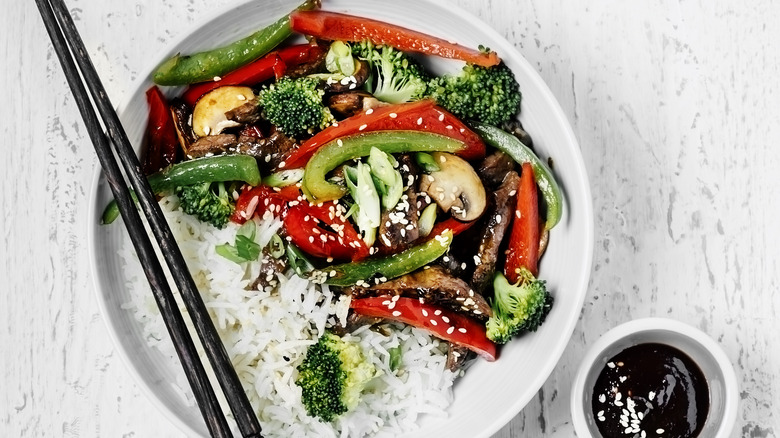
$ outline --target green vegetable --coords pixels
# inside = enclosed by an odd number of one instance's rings
[[[345,166],[345,180],[348,188],[357,207],[355,221],[362,235],[363,240],[369,247],[373,245],[376,237],[376,231],[380,224],[381,217],[380,200],[373,180],[371,176],[371,170],[370,166],[358,161],[356,168]]]
[[[171,192],[177,187],[205,183],[235,181],[245,182],[250,185],[258,185],[261,180],[256,158],[245,155],[224,155],[220,156],[206,157],[177,163],[147,177],[152,190],[156,194]],[[112,200],[104,211],[102,218],[103,224],[110,224],[120,215],[116,202]]]
[[[553,304],[553,298],[546,289],[545,282],[537,279],[526,268],[521,268],[519,275],[520,277],[518,284],[511,285],[501,272],[496,273],[493,284],[494,288],[494,297],[492,301],[493,316],[486,322],[487,336],[493,341],[500,344],[506,343],[515,335],[528,331],[536,331],[544,321]]]
[[[327,174],[341,164],[351,159],[368,156],[373,146],[387,154],[422,151],[442,151],[455,153],[465,147],[463,143],[455,139],[432,133],[417,131],[398,131],[378,131],[341,138],[330,142],[321,147],[312,157],[306,165],[302,183],[304,192],[311,201],[323,202],[338,199],[345,195],[347,191],[346,187],[327,181]]]
[[[378,191],[381,195],[382,206],[387,210],[392,210],[401,198],[403,194],[403,181],[400,172],[396,169],[398,163],[393,156],[382,151],[375,147],[372,147],[367,161],[370,167],[372,176]]]
[[[402,363],[402,348],[400,345],[395,347],[388,349],[389,357],[389,366],[392,371],[397,371],[400,367]]]
[[[518,84],[512,72],[504,63],[491,67],[482,67],[470,64],[465,65],[460,73],[456,75],[446,75],[432,80],[429,85],[428,93],[438,104],[460,118],[476,121],[492,125],[498,125],[515,117],[520,109],[521,95]]]
[[[268,244],[269,252],[271,256],[278,259],[283,256],[286,252],[282,238],[278,234],[274,233]]]
[[[418,221],[418,225],[419,235],[423,237],[427,236],[433,229],[437,215],[438,207],[437,203],[430,203],[422,212]]]
[[[429,174],[441,170],[441,168],[439,165],[430,154],[422,152],[417,152],[414,156],[416,162],[421,168],[424,172]]]
[[[429,76],[424,70],[421,64],[401,51],[389,46],[374,46],[369,40],[353,45],[353,54],[368,63],[372,72],[365,84],[366,89],[374,95],[379,100],[391,103],[400,103],[418,100],[424,98],[428,87]]]
[[[109,224],[116,220],[119,217],[120,213],[118,205],[114,199],[106,207],[101,216],[101,223],[105,225]],[[138,203],[138,199],[134,190],[130,190],[130,194],[132,199],[135,203]]]
[[[195,184],[176,187],[174,192],[179,197],[180,203],[180,208],[186,213],[197,217],[200,221],[209,223],[218,228],[223,228],[228,221],[235,208],[235,202],[231,196],[227,193],[224,182],[211,183],[209,182]]]
[[[154,82],[160,85],[184,85],[199,82],[210,81],[253,61],[268,53],[292,34],[289,15],[286,15],[273,24],[229,45],[222,47],[189,55],[176,54],[159,66],[153,77]],[[296,9],[301,10],[311,10],[319,6],[319,0],[307,0]]]
[[[286,244],[286,253],[289,265],[293,268],[294,271],[299,277],[304,278],[314,270],[314,266],[308,258],[306,254],[294,245],[291,243]]]
[[[237,231],[234,245],[226,244],[215,246],[215,252],[219,255],[228,259],[236,263],[242,263],[257,260],[261,251],[260,245],[255,242],[256,230],[255,221],[249,220],[242,225]]]
[[[487,144],[506,153],[518,163],[529,162],[533,167],[535,179],[546,205],[546,217],[545,228],[550,230],[559,222],[562,215],[563,194],[550,168],[532,150],[526,146],[515,136],[496,127],[483,124],[474,124],[474,128]]]
[[[329,72],[339,74],[343,77],[349,76],[354,74],[357,68],[355,59],[353,58],[351,49],[349,45],[341,41],[334,41],[330,46],[325,61],[326,68]]]
[[[402,252],[385,257],[368,259],[361,261],[331,266],[319,271],[314,271],[311,276],[312,280],[321,280],[327,284],[344,287],[362,283],[371,283],[375,278],[386,279],[391,279],[416,270],[436,260],[447,252],[454,236],[450,230],[446,231],[422,244],[408,249]]]
[[[319,87],[320,79],[308,77],[293,79],[285,77],[275,83],[262,90],[259,95],[261,105],[264,109],[264,114],[269,121],[278,127],[286,134],[292,136],[297,136],[325,128],[335,120],[331,112],[323,102],[324,91]]]
[[[263,178],[262,183],[267,186],[272,187],[285,187],[297,183],[302,179],[304,171],[301,167],[297,169],[281,170]]]
[[[365,357],[358,344],[345,341],[337,335],[327,332],[316,343],[308,348],[304,360],[297,368],[299,374],[295,382],[302,390],[302,401],[309,415],[329,422],[358,405],[360,396],[366,385],[376,374],[376,369]]]

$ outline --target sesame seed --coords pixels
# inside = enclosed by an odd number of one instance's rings
[[[365,113],[367,115],[373,114],[374,110],[373,108],[369,108]]]
[[[450,322],[450,319],[446,316],[442,316],[442,318],[441,318],[443,322],[448,323]]]
[[[362,131],[367,128],[367,124],[364,124],[359,127],[359,131]]]
[[[440,114],[438,118],[439,122],[444,121],[445,116],[443,115],[445,114],[441,113]]]
[[[426,309],[422,309],[422,312],[421,312],[424,317],[427,317],[428,315],[428,313]]]
[[[222,78],[219,76],[214,76],[213,78],[213,82],[214,81],[216,82],[221,80]]]
[[[662,434],[666,431],[664,429],[660,428],[656,430],[656,433],[658,434]]]
[[[434,311],[434,315],[438,316],[441,315],[442,311],[438,309]]]
[[[432,319],[429,320],[432,325],[435,326],[437,325],[437,321],[436,321]]]
[[[458,331],[461,333],[465,333],[467,332],[466,328],[460,327],[462,328],[458,328]]]
[[[423,119],[421,116],[419,119],[418,117],[417,123],[418,125],[422,125],[423,121]]]
[[[446,330],[447,334],[452,334],[454,332],[454,328],[455,327],[451,326]]]
[[[390,118],[395,119],[397,116],[397,114],[395,113],[390,113],[389,116]]]
[[[392,315],[397,317],[401,315],[401,312],[399,311],[394,311],[393,310]]]
[[[448,125],[447,124],[446,129],[451,130],[453,129],[452,125]]]

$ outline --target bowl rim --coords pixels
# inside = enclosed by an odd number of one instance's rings
[[[550,106],[550,110],[562,130],[561,134],[572,147],[571,159],[580,163],[572,175],[573,180],[586,182],[583,187],[578,187],[583,193],[579,214],[584,220],[582,241],[584,250],[584,258],[578,270],[572,273],[583,290],[577,290],[575,306],[578,316],[584,303],[592,269],[595,238],[595,227],[592,194],[582,152],[571,125],[558,100],[536,70],[524,56],[502,35],[478,17],[460,7],[441,0],[423,0],[456,14],[461,19],[470,21],[472,26],[479,27],[494,40],[506,45],[521,62],[527,65],[531,74],[528,78]],[[98,232],[99,225],[95,219],[100,217],[100,207],[94,202],[90,202],[87,218],[88,244],[93,286],[102,318],[113,344],[126,368],[141,391],[164,416],[180,430],[190,436],[201,436],[199,431],[195,429],[164,402],[147,383],[131,359],[132,353],[123,341],[116,322],[105,317],[110,314],[106,301],[100,297],[102,287],[100,274],[96,274],[99,263],[97,259]],[[579,317],[565,319],[566,323],[557,328],[561,335],[560,340],[548,351],[550,359],[530,383],[536,390],[514,400],[495,421],[483,429],[479,437],[489,437],[503,427],[523,409],[547,380],[559,362],[570,341]],[[196,31],[221,16],[258,0],[234,0],[215,11],[196,19],[177,36],[166,43],[159,54],[166,54],[184,42]],[[151,57],[140,71],[149,73],[137,76],[131,83],[116,109],[119,114],[124,114],[133,98],[142,88],[154,70],[164,58]],[[91,195],[98,193],[102,171],[100,166],[96,165],[90,189]],[[568,204],[565,209],[571,209]]]
[[[711,337],[698,328],[675,319],[662,317],[648,317],[632,320],[615,326],[600,337],[587,351],[579,367],[572,385],[570,408],[574,429],[578,436],[586,437],[591,436],[586,420],[586,408],[583,404],[583,395],[586,390],[585,381],[589,373],[596,364],[598,358],[610,347],[619,341],[635,334],[653,331],[664,331],[693,341],[701,346],[711,355],[718,370],[722,373],[724,385],[724,410],[720,425],[714,438],[729,438],[735,424],[739,402],[737,377],[732,363],[721,346]]]

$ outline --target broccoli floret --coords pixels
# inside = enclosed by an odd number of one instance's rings
[[[218,228],[223,228],[234,210],[235,206],[233,199],[229,196],[227,191],[223,182],[212,183],[208,182],[196,184],[176,187],[175,194],[179,197],[181,209],[188,214],[196,216],[201,221],[210,223]]]
[[[353,44],[353,55],[364,60],[369,64],[372,73],[366,82],[365,87],[370,92],[379,100],[391,103],[402,103],[425,98],[428,86],[429,76],[425,71],[421,64],[401,51],[389,46],[375,46],[369,41]]]
[[[337,335],[326,332],[315,344],[310,346],[303,361],[297,368],[299,375],[295,382],[302,390],[302,401],[309,415],[320,418],[325,421],[330,421],[353,408],[358,404],[360,395],[366,385],[376,375],[376,368],[364,356],[359,345],[345,341]]]
[[[334,121],[334,117],[323,101],[324,92],[319,86],[320,80],[316,78],[305,77],[294,79],[284,77],[260,92],[260,104],[263,106],[266,118],[288,135],[297,136],[327,127]]]
[[[503,63],[493,67],[482,67],[469,64],[465,65],[460,73],[456,75],[447,75],[433,79],[429,85],[428,93],[438,104],[459,117],[497,126],[513,118],[520,111],[521,93],[512,71]]]
[[[553,304],[553,298],[546,289],[545,282],[537,279],[526,268],[521,268],[518,283],[514,285],[510,284],[503,274],[497,273],[494,279],[494,297],[492,301],[493,316],[489,319],[486,325],[488,337],[495,342],[501,344],[507,343],[514,335],[527,331],[535,331],[543,323]]]

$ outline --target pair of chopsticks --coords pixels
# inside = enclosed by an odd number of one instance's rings
[[[209,360],[241,433],[245,437],[262,437],[260,425],[207,311],[164,216],[146,179],[141,172],[138,159],[88,55],[86,49],[63,0],[36,0],[40,12],[94,146],[108,183],[116,200],[133,244],[140,259],[161,313],[209,431],[213,437],[232,437],[232,433],[204,369],[167,281],[162,267],[136,208],[114,154],[118,156],[171,272]],[[94,108],[99,112],[106,131],[106,136]]]

